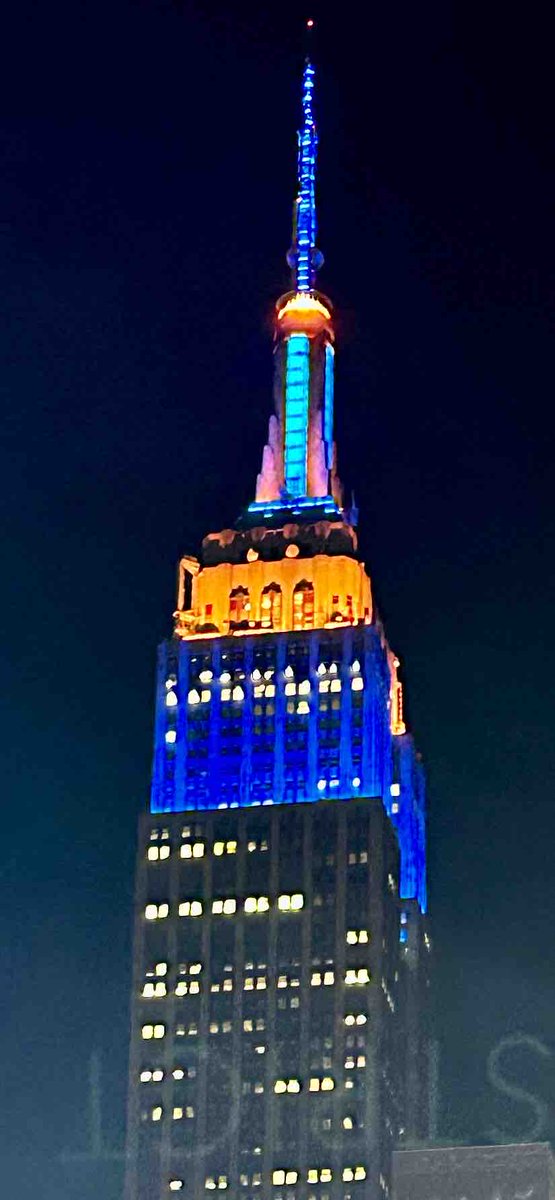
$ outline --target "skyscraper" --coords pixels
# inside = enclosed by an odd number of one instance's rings
[[[181,559],[174,635],[160,646],[151,808],[140,820],[137,883],[127,1162],[126,1200],[162,1200],[174,1191],[198,1200],[225,1190],[237,1200],[369,1200],[389,1194],[392,1147],[426,1132],[426,935],[425,790],[421,765],[404,723],[398,660],[390,649],[374,603],[371,582],[357,549],[356,513],[344,505],[333,436],[334,340],[332,305],[315,287],[322,256],[316,248],[314,68],[305,62],[293,240],[288,256],[293,288],[277,301],[274,328],[274,406],[254,499],[233,527],[205,536],[200,557]]]

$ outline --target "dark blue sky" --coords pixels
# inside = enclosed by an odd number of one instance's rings
[[[1,1033],[0,1144],[5,1195],[45,1200],[119,1197],[118,1162],[61,1164],[60,1153],[86,1147],[87,1059],[96,1048],[104,1060],[106,1138],[122,1146],[135,818],[147,801],[156,643],[170,630],[179,552],[196,550],[203,532],[231,523],[252,494],[271,402],[271,303],[288,284],[285,262],[294,183],[300,47],[298,6],[126,2],[45,6],[22,1],[2,16],[0,224],[1,474],[5,562],[1,594],[4,716],[3,850],[0,857]],[[500,1100],[485,1082],[485,1059],[498,1038],[521,1030],[540,1038],[555,1056],[552,943],[555,752],[553,737],[553,357],[555,184],[551,34],[542,7],[446,2],[417,6],[402,3],[321,15],[319,34],[320,244],[327,258],[320,284],[336,301],[338,330],[337,429],[341,475],[356,491],[364,550],[392,642],[405,664],[411,721],[429,769],[431,893],[437,955],[436,1026],[441,1044],[444,1136],[484,1137],[493,1122],[517,1137],[531,1123],[531,1106]],[[514,1078],[544,1099],[555,1131],[555,1062],[527,1050],[508,1058]]]

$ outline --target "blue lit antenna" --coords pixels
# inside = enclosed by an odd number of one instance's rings
[[[316,229],[315,174],[318,139],[312,108],[315,70],[308,56],[303,70],[302,91],[303,125],[298,134],[298,188],[293,220],[293,243],[287,257],[288,263],[294,271],[296,291],[306,293],[314,287],[316,272],[322,264],[324,258],[316,248]],[[309,30],[314,24],[310,20],[307,24]]]

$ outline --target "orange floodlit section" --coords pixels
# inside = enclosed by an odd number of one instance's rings
[[[332,556],[318,554],[308,558],[285,557],[280,561],[257,560],[240,563],[221,563],[192,572],[190,558],[181,561],[177,611],[175,615],[175,632],[181,638],[250,634],[316,628],[330,628],[372,622],[372,597],[370,580],[362,563],[345,555]],[[185,607],[185,598],[190,585],[190,607]]]
[[[390,697],[390,726],[392,734],[399,735],[406,733],[406,725],[404,720],[403,703],[403,686],[398,678],[397,673],[400,663],[398,658],[390,652],[388,656],[391,680]]]
[[[316,337],[325,330],[333,341],[332,314],[331,302],[316,292],[304,293],[297,292],[287,294],[279,299],[276,305],[278,332],[282,334],[288,334],[292,332],[304,332],[310,337]]]

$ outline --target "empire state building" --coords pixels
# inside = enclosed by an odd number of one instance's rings
[[[332,303],[315,285],[322,258],[316,247],[314,69],[307,59],[302,78],[302,122],[298,137],[298,174],[292,245],[288,255],[292,288],[277,300],[274,324],[273,408],[254,499],[233,526],[205,535],[199,555],[182,558],[173,632],[159,649],[151,804],[139,824],[129,1094],[126,1200],[166,1200],[173,1191],[188,1200],[205,1200],[211,1192],[226,1192],[235,1200],[377,1200],[390,1194],[392,1149],[426,1135],[428,1077],[425,784],[422,768],[404,720],[398,660],[390,648],[374,600],[371,580],[357,549],[356,513],[344,504],[334,441],[335,342]]]

